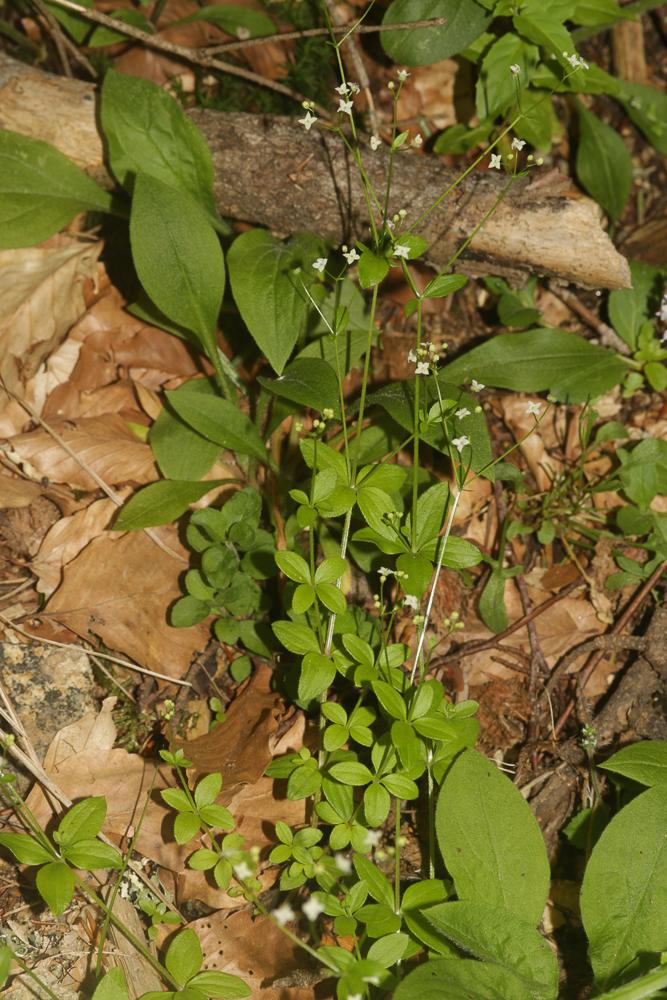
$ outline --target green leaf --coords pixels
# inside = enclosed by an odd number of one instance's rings
[[[554,1000],[558,993],[558,963],[547,942],[532,925],[519,919],[510,911],[476,900],[458,902],[446,902],[423,911],[422,916],[436,931],[452,941],[460,949],[487,963],[497,966],[516,975],[523,983],[525,994],[535,1000]]]
[[[270,461],[269,456],[256,428],[248,416],[230,401],[216,396],[210,396],[195,392],[168,392],[167,397],[170,404],[182,419],[201,434],[218,445],[240,454],[249,455],[265,463]]]
[[[311,305],[301,283],[312,284],[312,261],[320,255],[321,241],[307,234],[298,235],[285,244],[264,230],[253,229],[236,238],[228,253],[228,264],[233,295],[242,317],[254,340],[277,374],[281,374],[305,324]]]
[[[211,612],[211,605],[209,601],[202,600],[192,596],[188,595],[177,600],[170,610],[169,617],[169,622],[173,628],[187,628],[199,623],[205,619]]]
[[[181,482],[170,480],[164,480],[144,486],[126,502],[115,521],[113,527],[116,531],[134,531],[149,527],[172,523],[188,510],[188,506],[199,499],[228,480],[211,480],[204,482]]]
[[[341,615],[345,612],[347,606],[345,597],[341,590],[334,584],[326,583],[316,585],[315,589],[319,600],[332,614]]]
[[[382,778],[382,782],[385,787],[394,796],[401,799],[414,799],[418,797],[418,787],[414,781],[405,775],[396,773],[386,775]]]
[[[131,9],[118,9],[110,12],[111,16],[122,23],[131,25],[149,34],[155,34],[155,26],[144,14],[137,10]],[[125,34],[105,26],[98,26],[92,33],[86,43],[87,47],[98,48],[121,42],[127,42],[129,36]]]
[[[47,3],[47,7],[59,24],[61,24],[74,40],[81,44],[94,27],[86,18],[68,10],[59,7],[54,4]],[[81,6],[89,9],[93,9],[93,0],[81,0]]]
[[[320,649],[319,642],[314,631],[305,625],[288,621],[279,621],[272,624],[272,630],[281,644],[292,653],[301,654],[306,654],[310,652],[319,653]]]
[[[612,23],[623,18],[624,12],[619,6],[617,0],[577,0],[572,20],[577,24],[585,26],[595,26]]]
[[[149,441],[161,473],[166,479],[185,481],[199,481],[209,471],[216,459],[220,450],[219,446],[198,433],[175,414],[168,403],[160,413],[149,431]],[[185,384],[175,391],[203,392],[209,395],[217,395],[209,380],[196,380]]]
[[[604,769],[638,782],[649,787],[660,784],[667,784],[667,742],[646,740],[624,747],[599,766]]]
[[[494,764],[474,750],[466,750],[456,759],[444,780],[436,808],[436,834],[445,863],[461,900],[476,900],[503,907],[534,926],[541,918],[548,892],[550,873],[543,837],[529,806],[518,790]]]
[[[552,136],[558,128],[558,120],[555,113],[550,91],[528,88],[522,92],[521,104],[523,117],[516,123],[514,130],[517,136],[525,140],[537,149],[549,150],[551,143]]]
[[[198,935],[192,929],[185,929],[174,938],[168,948],[165,957],[165,963],[166,967],[176,982],[181,986],[185,985],[192,977],[198,973],[203,962],[203,957]]]
[[[508,32],[501,35],[484,56],[482,63],[482,72],[477,87],[477,109],[480,119],[493,118],[505,112],[516,100],[518,84],[521,90],[529,77],[528,72],[536,63],[537,49],[533,46],[529,45],[515,33]],[[508,69],[513,65],[519,66],[520,70],[518,77]]]
[[[0,833],[0,845],[10,850],[19,863],[31,866],[43,864],[53,860],[53,855],[30,835],[26,834]]]
[[[102,88],[101,119],[111,170],[121,185],[131,191],[139,174],[148,175],[163,185],[189,195],[208,214],[217,217],[213,192],[214,171],[210,152],[202,135],[175,99],[161,87],[146,79],[132,76],[111,69],[106,72]]]
[[[406,951],[410,940],[407,934],[401,933],[394,933],[378,939],[369,948],[367,956],[369,960],[377,962],[385,968],[389,968],[401,960]]]
[[[128,1000],[127,984],[123,970],[120,968],[115,968],[107,972],[102,979],[93,993],[92,1000]]]
[[[369,827],[382,827],[387,818],[391,804],[391,799],[388,791],[380,784],[374,783],[366,787],[364,794],[364,811],[367,823]]]
[[[273,393],[321,413],[326,408],[333,410],[335,415],[340,414],[338,383],[335,371],[327,361],[319,358],[304,357],[295,359],[276,380],[271,380],[259,377],[260,384]]]
[[[62,852],[67,861],[76,868],[91,871],[100,869],[121,868],[123,863],[121,854],[116,848],[92,838],[90,839],[78,839],[71,845],[63,848]]]
[[[452,273],[441,273],[430,281],[422,293],[422,298],[437,298],[446,296],[452,294],[464,286],[468,282],[468,277],[464,275]]]
[[[237,976],[217,971],[205,971],[199,973],[190,980],[189,986],[202,990],[206,997],[215,998],[225,998],[225,1000],[235,1000],[251,996],[251,989]],[[255,13],[253,10],[246,13]],[[214,8],[219,10],[225,8]]]
[[[399,720],[405,720],[407,716],[407,711],[405,702],[401,694],[390,685],[383,681],[374,681],[372,684],[373,691],[381,705],[390,717]]]
[[[389,908],[394,909],[394,895],[392,889],[387,880],[374,863],[362,855],[355,853],[353,857],[353,863],[359,879],[365,884],[371,897],[380,903],[386,904]]]
[[[86,211],[111,212],[111,194],[104,191],[62,153],[46,142],[26,137],[0,128],[0,249],[10,249],[35,245],[62,229],[78,213]]]
[[[385,257],[377,255],[365,248],[361,254],[358,264],[359,281],[362,288],[370,288],[380,283],[386,276],[389,270],[389,264]]]
[[[333,765],[329,768],[329,772],[333,778],[345,785],[352,786],[362,786],[368,784],[373,780],[373,776],[369,769],[364,764],[354,761],[344,761]]]
[[[212,363],[217,366],[218,346],[214,335],[225,285],[224,259],[218,238],[211,224],[199,206],[188,193],[174,189],[147,174],[139,173],[135,180],[130,221],[130,240],[134,264],[143,287],[149,297],[166,316],[195,334]]]
[[[531,1000],[530,994],[524,991],[520,980],[505,969],[468,959],[435,959],[420,965],[403,979],[394,993],[393,1000],[511,1000]]]
[[[223,805],[212,803],[200,807],[199,812],[201,819],[211,827],[224,830],[230,830],[236,825],[234,818],[229,810]]]
[[[58,829],[58,843],[64,846],[73,844],[80,840],[95,837],[102,827],[107,811],[107,803],[105,798],[100,796],[85,799],[71,807],[60,822]]]
[[[485,625],[497,634],[504,631],[508,625],[508,616],[504,596],[506,577],[502,569],[494,568],[487,581],[478,603],[478,610],[481,618]]]
[[[662,952],[665,948],[665,901],[667,894],[667,785],[659,784],[636,797],[618,813],[602,833],[591,855],[583,880],[581,895],[582,921],[589,939],[589,954],[596,982],[603,989],[613,984],[613,980],[639,953]]]
[[[215,25],[227,33],[239,38],[254,37],[260,37],[273,34],[276,30],[274,22],[262,12],[235,4],[223,4],[225,5],[205,6],[191,14],[171,23],[170,26],[198,21],[204,21]]]
[[[624,209],[632,188],[633,169],[631,156],[625,143],[617,131],[586,110],[581,103],[577,101],[577,109],[579,117],[579,141],[576,158],[576,175],[583,187],[604,209],[613,221],[617,221]]]
[[[74,873],[64,862],[52,862],[45,865],[38,870],[36,878],[36,888],[53,914],[57,917],[66,910],[74,895]]]
[[[298,583],[309,584],[311,581],[310,569],[305,559],[301,556],[294,552],[288,551],[279,551],[275,553],[275,560],[278,566],[285,576]]]
[[[522,333],[503,334],[492,338],[445,367],[441,374],[448,382],[468,380],[474,378],[486,385],[524,392],[539,392],[548,390],[562,402],[578,403],[600,396],[622,380],[627,368],[614,353],[591,343],[574,334],[562,330],[548,329],[537,329]]]
[[[667,95],[653,87],[623,80],[617,80],[618,90],[614,96],[622,103],[625,110],[631,120],[644,134],[648,140],[658,152],[667,155]]]
[[[13,953],[10,947],[3,945],[0,948],[0,988],[5,987],[10,972],[13,959]],[[128,1000],[125,996],[122,1000]]]
[[[217,853],[208,849],[199,849],[189,856],[188,861],[188,867],[194,870],[201,871],[206,871],[215,867],[219,859]]]
[[[319,653],[311,652],[304,656],[299,677],[298,692],[299,699],[303,704],[307,704],[321,695],[331,684],[336,674],[336,668],[332,660]]]
[[[628,453],[625,449],[618,449],[617,454],[623,461],[618,473],[624,493],[641,507],[647,508],[656,496],[667,493],[667,441],[656,438],[650,438],[642,441]]]
[[[473,0],[393,0],[383,17],[383,24],[402,23],[443,17],[447,19],[445,24],[437,27],[388,31],[381,33],[380,40],[384,51],[396,62],[411,66],[428,65],[450,57],[465,49],[485,28],[489,21],[489,15]]]
[[[183,812],[179,812],[176,816],[174,822],[174,838],[178,844],[188,843],[200,830],[200,822],[199,817],[191,813]]]
[[[609,318],[616,332],[634,352],[637,347],[637,342],[640,330],[649,313],[649,300],[660,274],[658,269],[639,261],[633,261],[630,265],[632,280],[632,288],[615,290],[610,293],[608,301]]]
[[[220,773],[214,772],[201,779],[196,786],[194,794],[194,799],[196,804],[199,808],[213,804],[220,793],[222,786],[222,777]]]

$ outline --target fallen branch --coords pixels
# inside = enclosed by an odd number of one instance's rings
[[[330,134],[307,132],[292,119],[194,110],[189,113],[206,138],[214,158],[217,204],[222,215],[263,225],[280,234],[309,230],[335,242],[367,237],[367,218],[357,173],[338,139]],[[457,268],[469,274],[499,274],[521,283],[532,272],[594,288],[629,287],[628,261],[618,253],[602,227],[598,205],[572,191],[566,178],[553,172],[518,181],[458,261]],[[61,78],[27,66],[0,53],[0,127],[52,143],[103,184],[111,185],[104,164],[102,140],[96,126],[96,89],[92,84]],[[495,203],[506,178],[482,169],[469,175],[427,219],[420,231],[429,243],[427,259],[434,268],[442,268]],[[392,212],[404,207],[412,219],[423,213],[458,175],[437,158],[408,153],[399,156],[394,172]],[[387,165],[387,152],[369,150],[363,157],[368,174],[378,190],[383,190]]]

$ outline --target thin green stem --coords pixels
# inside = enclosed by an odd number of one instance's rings
[[[359,407],[352,463],[352,471],[350,485],[355,486],[359,457],[361,432],[363,427],[368,384],[369,378],[373,339],[375,332],[375,316],[377,305],[379,285],[373,287],[368,325],[368,332],[364,363]]]
[[[27,976],[31,978],[46,994],[52,1000],[61,1000],[49,987],[40,976],[31,969],[23,959],[14,952],[12,952],[12,957]]]
[[[643,1000],[657,995],[660,990],[667,986],[667,966],[662,965],[636,980],[604,994],[598,995],[597,1000]]]
[[[411,547],[414,552],[417,547],[417,511],[419,475],[420,425],[420,393],[422,376],[416,374],[414,382],[413,433],[412,496],[411,533]],[[422,327],[422,298],[417,299],[417,324],[415,352],[418,358],[421,345]]]
[[[395,797],[395,820],[394,883],[394,898],[395,914],[400,914],[401,897],[400,884],[400,863],[401,857],[400,852],[401,830],[401,801],[399,797]]]

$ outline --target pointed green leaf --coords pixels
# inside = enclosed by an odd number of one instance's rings
[[[221,397],[205,395],[197,392],[168,392],[167,397],[171,406],[183,420],[201,434],[218,445],[240,454],[249,455],[265,463],[269,462],[269,456],[256,428],[248,416],[235,404]]]

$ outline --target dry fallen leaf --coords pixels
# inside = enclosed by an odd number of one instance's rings
[[[94,539],[64,568],[62,584],[47,604],[47,613],[82,637],[99,636],[109,649],[121,651],[141,665],[172,677],[182,677],[187,671],[195,654],[204,648],[209,638],[209,627],[205,622],[189,628],[173,628],[168,623],[169,606],[182,595],[180,580],[185,564],[164,552],[145,533],[109,534]],[[180,545],[176,527],[158,528],[160,538],[186,559],[188,554]]]
[[[92,469],[110,486],[130,482],[144,484],[156,480],[158,476],[150,447],[136,436],[122,417],[112,413],[101,417],[81,418],[74,421],[56,420],[49,424],[77,457]],[[98,488],[94,479],[43,427],[15,436],[4,448],[10,458],[35,480],[45,478],[53,482],[64,483],[72,487],[90,491]]]
[[[97,259],[103,246],[101,242],[93,244],[67,240],[64,245],[0,251],[0,376],[9,390],[22,397],[26,383],[85,310],[83,283],[97,275]],[[7,403],[7,395],[0,390],[0,407]]]

